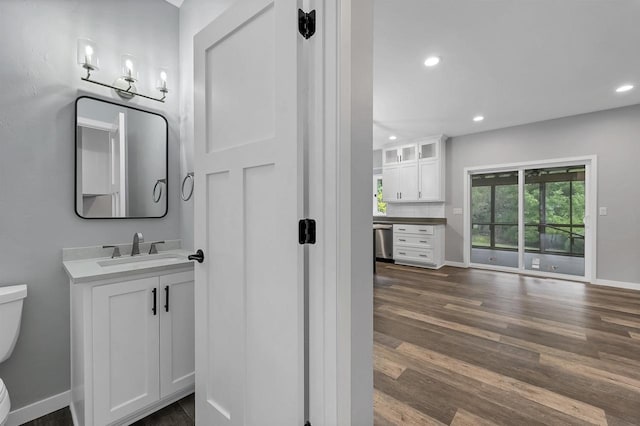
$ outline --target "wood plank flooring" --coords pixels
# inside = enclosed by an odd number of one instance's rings
[[[437,271],[378,263],[374,294],[374,389],[375,425],[606,425],[619,426],[640,425],[640,292],[581,284],[573,282],[520,276],[515,274],[447,267]]]

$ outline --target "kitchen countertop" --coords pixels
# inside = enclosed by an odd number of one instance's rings
[[[373,216],[373,224],[405,224],[428,225],[446,225],[447,221],[446,218],[439,218],[417,217],[400,217],[378,216]]]

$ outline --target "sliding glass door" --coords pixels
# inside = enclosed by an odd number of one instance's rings
[[[585,165],[531,169],[525,170],[524,199],[525,252],[524,257],[524,265],[527,270],[543,271],[578,276],[585,276],[585,206]]]
[[[591,160],[577,161],[566,162],[547,162],[539,164],[514,165],[510,167],[481,168],[467,171],[469,182],[469,229],[466,234],[468,243],[468,262],[473,266],[491,266],[497,269],[511,269],[549,275],[561,274],[589,278],[590,272],[585,266],[585,256],[589,257],[588,242],[591,236],[585,220],[588,216],[589,188],[588,176]]]
[[[518,171],[507,171],[493,173],[474,174],[471,178],[471,196],[472,238],[471,261],[473,263],[518,268]]]

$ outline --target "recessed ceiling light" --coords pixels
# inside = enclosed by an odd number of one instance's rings
[[[440,57],[436,56],[430,56],[424,61],[424,65],[428,67],[432,67],[440,63]]]
[[[392,136],[389,136],[389,140],[396,140],[397,138],[398,137],[394,135],[390,135]]]
[[[474,122],[480,122],[484,120],[484,116],[480,115],[476,116],[473,119]]]
[[[626,84],[621,86],[616,89],[616,92],[621,93],[629,91],[633,89],[634,87],[634,86],[630,84]]]

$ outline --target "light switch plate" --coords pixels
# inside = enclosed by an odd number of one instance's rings
[[[602,216],[606,216],[608,214],[607,207],[599,207],[599,215]]]
[[[463,209],[461,208],[453,208],[453,214],[455,215],[459,215],[463,214]]]

